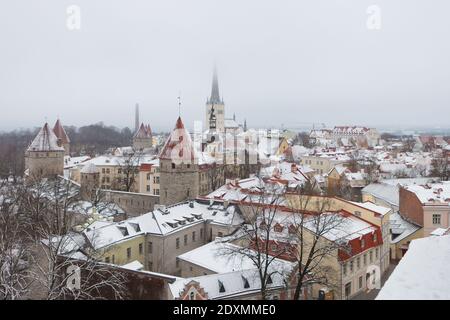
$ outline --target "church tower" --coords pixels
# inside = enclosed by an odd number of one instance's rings
[[[25,174],[29,177],[34,178],[53,177],[57,175],[63,175],[64,165],[64,154],[65,150],[62,143],[61,139],[58,139],[53,130],[49,126],[47,122],[43,127],[29,146],[25,152]]]
[[[205,126],[207,130],[218,132],[224,132],[225,128],[225,108],[224,103],[219,94],[219,90],[217,70],[215,66],[213,73],[212,88],[210,97],[207,101],[206,106],[206,117]]]
[[[185,128],[181,118],[179,117],[174,128],[166,142],[159,156],[160,164],[160,204],[165,205],[169,205],[191,199],[195,199],[198,195],[199,183],[199,178],[198,157],[189,133]]]

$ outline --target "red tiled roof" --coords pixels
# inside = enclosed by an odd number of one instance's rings
[[[197,157],[189,132],[185,128],[183,123],[180,117],[177,120],[174,130],[172,131],[163,148],[159,156],[160,159],[171,160],[175,162],[192,163],[196,162]]]
[[[60,139],[63,144],[69,144],[70,142],[70,140],[65,131],[65,130],[61,124],[59,119],[58,119],[55,124],[53,131],[57,137],[59,139]]]

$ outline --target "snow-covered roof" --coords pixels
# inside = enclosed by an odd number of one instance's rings
[[[364,203],[358,202],[354,202],[350,201],[351,203],[369,210],[379,214],[382,215],[384,215],[390,212],[393,209],[378,205],[377,205],[369,201],[363,202]]]
[[[450,181],[444,181],[440,183],[432,183],[424,185],[413,185],[405,186],[405,189],[416,194],[417,197],[422,204],[439,204],[450,205]]]
[[[153,234],[164,235],[179,231],[190,226],[207,221],[213,224],[218,224],[232,227],[236,227],[243,222],[239,209],[235,205],[230,205],[226,208],[220,203],[216,202],[211,204],[207,201],[195,201],[193,202],[185,202],[166,207],[162,207],[151,212],[119,222],[114,222],[98,228],[89,228],[85,230],[86,238],[90,240],[92,245],[96,248],[103,248],[118,242],[149,233]]]
[[[406,238],[414,233],[420,229],[421,227],[406,220],[397,212],[395,212],[390,215],[390,228],[392,236],[391,243],[395,244]]]
[[[434,230],[429,234],[432,236],[438,236],[449,235],[450,233],[450,228],[438,228]]]
[[[375,197],[395,206],[399,207],[399,190],[397,185],[390,184],[384,183],[372,183],[363,188],[362,191],[363,195],[365,193],[373,195]]]
[[[185,288],[185,287],[191,283],[198,283],[198,286],[204,290],[210,300],[229,298],[236,298],[248,294],[254,294],[259,292],[261,287],[261,282],[257,269],[252,269],[248,270],[242,270],[233,272],[217,274],[213,274],[202,276],[182,279],[178,278],[175,282],[169,284],[169,288],[173,297],[178,299]],[[293,267],[293,265],[286,261],[286,271],[284,274],[281,269],[279,272],[274,272],[269,266],[269,271],[271,274],[271,283],[266,285],[268,290],[284,287],[288,280],[288,276]]]
[[[216,240],[178,256],[178,259],[186,261],[217,273],[223,273],[256,268],[252,260],[246,256],[234,253],[240,248],[238,246],[230,243],[224,243],[220,241],[220,238],[216,238]]]
[[[346,135],[363,135],[367,133],[370,129],[366,127],[358,126],[335,126],[332,131],[333,134]]]
[[[80,171],[80,173],[89,174],[93,174],[98,173],[98,171],[97,166],[93,163],[87,163],[87,164],[83,166],[83,167]]]
[[[41,129],[35,138],[29,146],[27,151],[39,151],[43,152],[50,151],[64,151],[64,147],[58,144],[58,139],[54,132],[49,128],[48,123],[44,123],[46,124]]]
[[[160,159],[164,159],[175,160],[182,162],[189,163],[195,163],[197,158],[198,158],[197,151],[194,147],[191,137],[189,133],[185,128],[183,123],[180,117],[179,117],[173,130],[170,134],[159,156]]]
[[[411,241],[408,250],[384,285],[376,298],[378,300],[446,300],[450,299],[450,280],[448,267],[450,264],[450,235],[446,236],[434,237],[429,237],[418,239]]]
[[[145,267],[137,260],[135,260],[127,264],[123,265],[122,264],[122,268],[128,269],[130,270],[139,271],[143,269]]]
[[[88,156],[80,156],[76,157],[66,156],[64,158],[64,169],[68,169],[76,166],[80,164],[89,160],[90,160],[90,157]]]

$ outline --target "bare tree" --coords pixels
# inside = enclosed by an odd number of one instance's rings
[[[227,247],[219,253],[239,258],[251,260],[258,272],[259,279],[261,284],[260,289],[261,299],[265,300],[269,298],[268,290],[274,274],[284,272],[275,267],[276,259],[286,255],[291,248],[289,242],[279,242],[279,245],[273,245],[277,243],[274,239],[274,229],[278,225],[277,218],[277,211],[281,208],[284,201],[284,190],[266,185],[262,187],[260,193],[256,195],[252,195],[246,202],[241,205],[245,222],[241,225],[239,232],[243,235],[240,239],[240,246]],[[281,275],[286,276],[286,274]]]
[[[19,202],[19,194],[17,193],[15,182],[14,184],[2,185],[0,188],[0,299],[9,300],[21,299],[28,292],[31,279],[29,272],[29,251],[27,245],[26,237],[18,214]]]
[[[434,157],[431,164],[431,169],[430,176],[433,177],[438,177],[443,181],[448,181],[450,174],[450,167],[449,165],[450,159],[447,152],[447,154],[444,154]]]
[[[293,299],[297,300],[301,297],[303,288],[314,283],[318,283],[333,287],[336,286],[336,281],[330,274],[330,267],[327,262],[328,257],[335,255],[338,249],[345,249],[343,245],[340,241],[329,241],[326,237],[330,232],[341,227],[344,222],[343,218],[340,214],[330,211],[332,203],[331,198],[318,195],[314,193],[308,193],[301,189],[290,203],[292,210],[292,214],[289,223],[291,237],[291,241],[296,242],[296,248],[294,254],[297,273],[295,290]]]
[[[52,226],[41,226],[40,231],[43,240],[36,249],[41,253],[36,260],[34,272],[39,283],[42,289],[43,298],[49,300],[72,299],[104,299],[107,291],[109,297],[116,299],[123,299],[125,296],[125,277],[120,273],[115,271],[113,266],[102,262],[102,252],[95,249],[96,237],[95,232],[89,236],[84,232],[70,232],[62,236],[55,236],[48,231]]]
[[[113,189],[121,190],[122,191],[131,192],[135,186],[139,172],[139,166],[142,156],[142,151],[138,150],[134,150],[126,155],[119,163],[119,178],[113,184]]]

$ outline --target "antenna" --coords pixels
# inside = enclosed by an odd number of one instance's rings
[[[179,93],[178,98],[177,96],[178,101],[179,115],[180,118],[181,116],[181,93]]]

